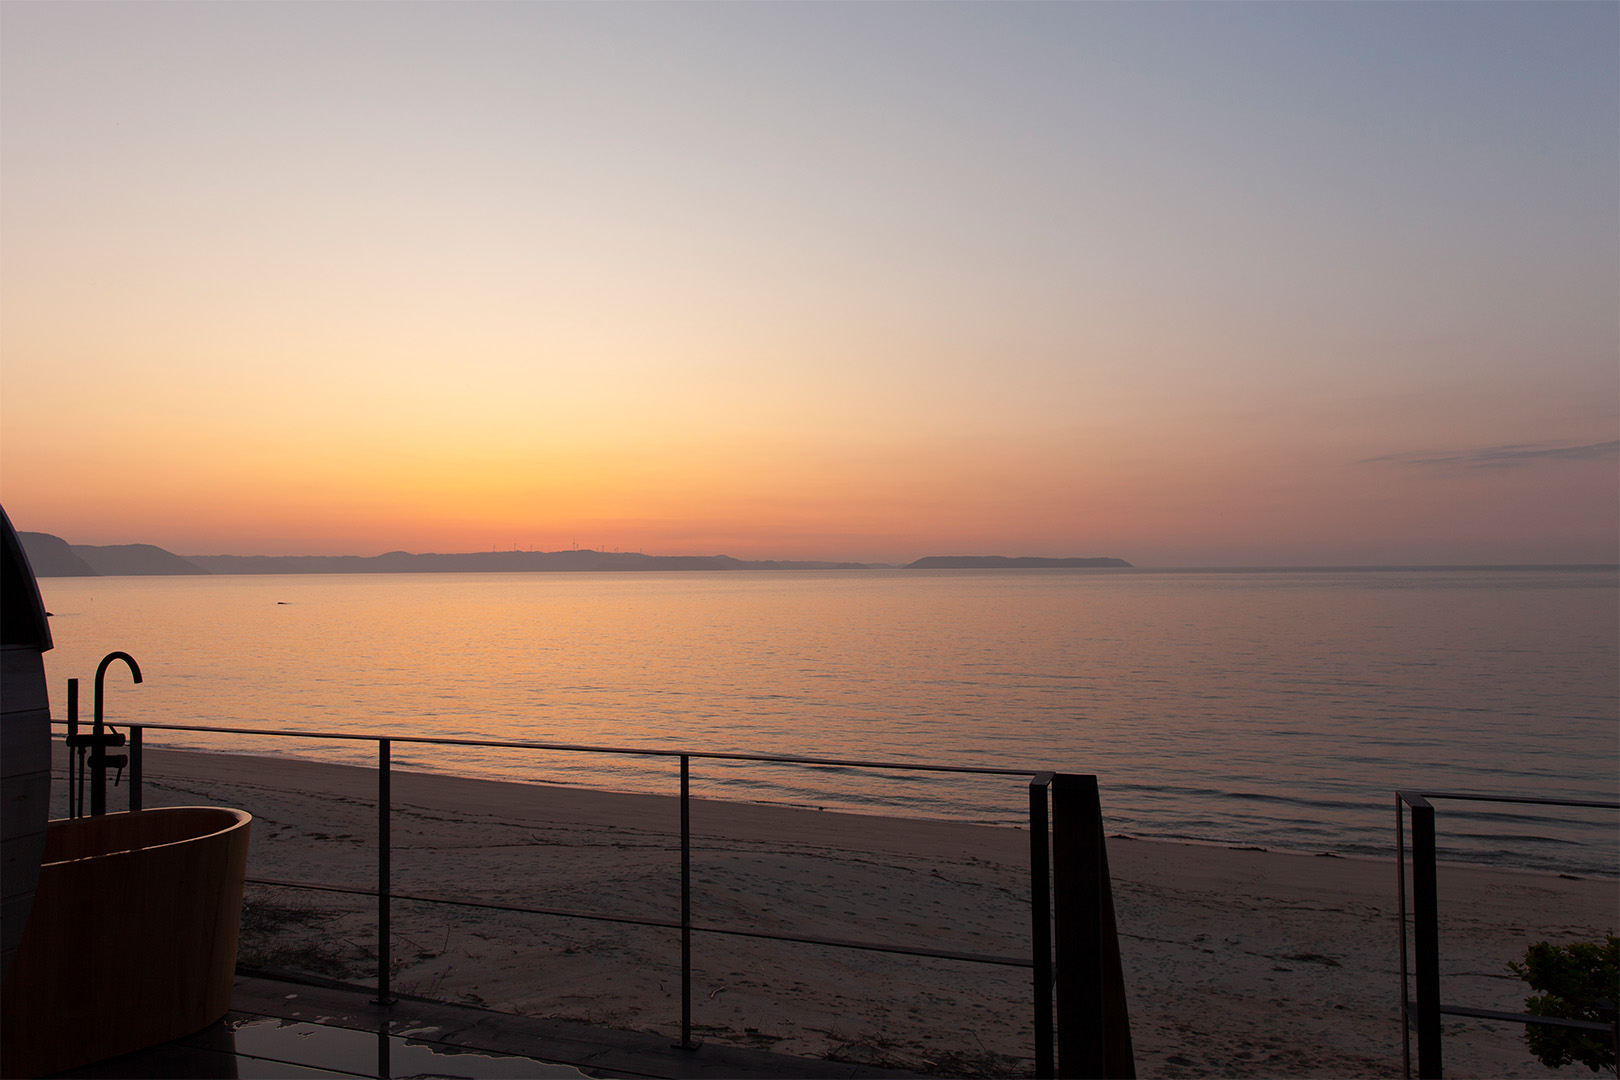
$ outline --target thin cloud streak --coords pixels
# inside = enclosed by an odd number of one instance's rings
[[[1412,466],[1433,466],[1484,469],[1516,468],[1543,461],[1566,462],[1582,462],[1614,456],[1620,449],[1620,439],[1603,442],[1571,446],[1551,446],[1531,444],[1514,444],[1465,450],[1425,451],[1403,452],[1363,459],[1356,464],[1389,463]]]

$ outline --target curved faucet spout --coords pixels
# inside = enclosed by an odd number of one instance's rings
[[[143,681],[138,663],[126,652],[116,651],[106,655],[99,664],[94,681],[94,714],[90,744],[92,748],[90,763],[92,771],[91,816],[100,816],[106,813],[106,771],[109,766],[117,766],[120,777],[128,758],[122,755],[109,756],[106,752],[109,747],[124,745],[124,736],[115,733],[108,735],[104,726],[104,681],[108,667],[115,661],[121,660],[128,665],[135,684]],[[138,796],[132,796],[132,811],[139,808]]]
[[[106,672],[111,663],[118,660],[124,661],[131,670],[134,683],[138,684],[144,681],[138,664],[132,656],[122,651],[115,651],[106,655],[99,664],[94,681],[94,708],[93,721],[95,725],[95,734],[99,735],[104,713],[104,681]]]

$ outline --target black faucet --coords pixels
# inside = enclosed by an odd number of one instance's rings
[[[90,742],[91,750],[90,762],[92,776],[91,799],[91,816],[106,814],[106,769],[113,765],[121,771],[127,763],[127,755],[106,755],[105,749],[126,744],[125,735],[116,732],[108,733],[104,725],[104,682],[106,671],[113,661],[122,659],[130,668],[134,683],[139,684],[143,681],[138,663],[127,652],[115,651],[106,655],[99,664],[94,681],[94,709],[92,731]]]

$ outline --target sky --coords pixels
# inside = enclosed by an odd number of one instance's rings
[[[150,542],[181,554],[360,554],[568,548],[895,563],[934,554],[1109,555],[1152,566],[1616,562],[1620,551],[1620,5],[1609,3],[1036,4],[36,3],[0,4],[0,498],[16,526],[90,544]]]

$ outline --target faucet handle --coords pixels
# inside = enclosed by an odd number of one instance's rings
[[[98,737],[89,733],[67,736],[65,740],[66,745],[70,747],[114,747],[126,745],[127,738],[123,733],[109,732]]]

